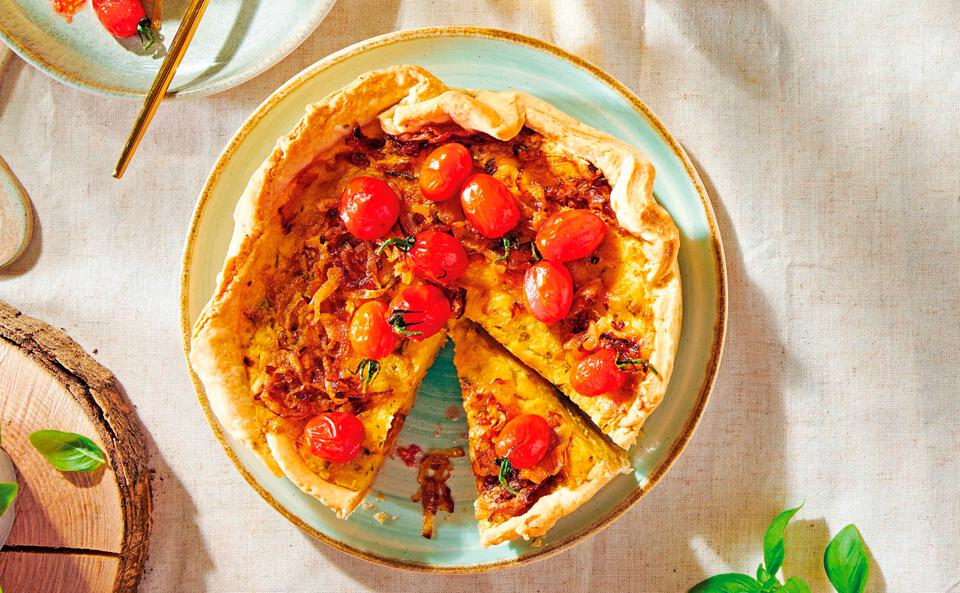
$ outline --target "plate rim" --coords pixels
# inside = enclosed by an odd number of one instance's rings
[[[23,45],[9,29],[0,20],[0,40],[13,52],[28,64],[49,77],[70,87],[92,94],[128,100],[143,100],[148,92],[131,92],[118,87],[114,87],[84,80],[68,73]],[[174,91],[168,91],[166,99],[207,96],[221,92],[247,82],[272,68],[298,48],[313,34],[335,5],[338,0],[322,0],[323,4],[313,14],[314,21],[304,31],[300,38],[272,53],[265,59],[258,60],[263,66],[246,70],[225,79],[219,83]]]
[[[401,30],[366,39],[331,54],[307,67],[284,83],[261,103],[238,129],[222,151],[204,183],[192,215],[182,257],[179,302],[182,345],[189,373],[199,402],[207,421],[224,451],[250,486],[281,515],[311,536],[344,553],[380,565],[417,572],[453,574],[479,573],[532,563],[556,555],[597,534],[629,510],[658,483],[683,452],[701,420],[715,383],[725,342],[728,313],[728,287],[725,255],[715,213],[708,193],[695,167],[683,148],[646,104],[628,87],[596,65],[553,44],[515,32],[492,28],[461,26],[443,26]],[[199,230],[199,224],[211,195],[232,155],[250,132],[274,106],[307,81],[342,61],[376,48],[405,41],[433,37],[457,37],[502,40],[552,54],[586,71],[618,93],[643,115],[682,164],[687,175],[693,183],[705,212],[710,235],[714,269],[717,279],[717,314],[714,320],[713,339],[705,376],[698,392],[694,407],[684,424],[682,431],[661,463],[652,471],[645,484],[639,486],[604,518],[585,529],[546,548],[540,548],[523,557],[482,564],[439,566],[423,562],[392,559],[353,547],[321,532],[287,509],[259,484],[234,453],[209,405],[204,389],[189,360],[192,324],[189,318],[189,282],[195,241]]]

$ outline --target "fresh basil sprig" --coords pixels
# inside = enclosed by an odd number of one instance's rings
[[[2,482],[0,485],[0,518],[6,513],[18,494],[18,484],[11,482]]]
[[[98,445],[88,438],[78,434],[53,430],[40,430],[30,434],[29,439],[31,443],[47,460],[53,467],[61,471],[74,471],[87,472],[95,470],[105,463],[105,455]]]
[[[859,532],[854,525],[850,524],[843,528],[831,541],[826,548],[824,556],[824,568],[829,580],[838,593],[861,593],[865,589],[869,574],[869,563],[865,545]]]
[[[782,566],[785,554],[785,530],[792,517],[801,509],[802,505],[783,511],[772,521],[764,536],[764,563],[758,567],[756,578],[743,574],[733,573],[723,574],[708,578],[690,589],[688,593],[811,593],[809,586],[798,577],[790,577],[784,584],[779,581],[777,575]],[[863,593],[869,576],[869,563],[865,545],[855,525],[848,525],[838,533],[828,545],[824,557],[825,572],[838,593]]]

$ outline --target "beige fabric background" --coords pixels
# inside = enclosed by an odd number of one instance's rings
[[[108,176],[139,105],[87,95],[55,83],[14,57],[0,75],[0,151],[32,194],[39,216],[39,236],[23,262],[0,275],[0,298],[64,328],[119,376],[149,432],[157,472],[155,526],[143,592],[409,591],[601,591],[677,592],[718,571],[756,569],[765,524],[787,503],[808,502],[789,534],[786,570],[827,592],[819,560],[829,536],[850,521],[859,524],[875,559],[871,592],[960,593],[960,397],[960,9],[955,1],[792,2],[673,0],[537,1],[341,0],[313,36],[290,57],[257,79],[220,95],[164,105],[123,182]],[[367,564],[311,540],[264,503],[229,464],[195,404],[179,344],[177,293],[180,253],[196,195],[222,146],[251,110],[288,77],[335,49],[393,29],[442,24],[498,26],[541,37],[595,62],[635,89],[688,149],[712,194],[726,247],[730,282],[730,321],[726,351],[711,406],[690,447],[660,485],[612,527],[569,552],[528,567],[477,576],[447,577],[401,573]]]

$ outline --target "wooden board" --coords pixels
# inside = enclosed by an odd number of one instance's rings
[[[0,552],[0,585],[8,592],[126,593],[136,590],[145,561],[150,527],[151,492],[146,449],[134,415],[112,373],[97,363],[63,332],[31,318],[0,302],[0,426],[3,446],[16,465],[20,490],[16,505],[16,519],[6,544]],[[55,429],[83,434],[97,442],[107,455],[108,464],[93,473],[58,472],[29,444],[28,434],[41,429]]]

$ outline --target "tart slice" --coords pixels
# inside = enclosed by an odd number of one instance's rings
[[[610,443],[559,400],[557,390],[519,362],[477,326],[469,321],[458,321],[450,329],[455,348],[454,361],[460,381],[468,426],[469,453],[478,488],[475,510],[483,546],[489,546],[520,537],[528,539],[544,534],[562,517],[574,511],[617,475],[631,471],[625,452]]]

